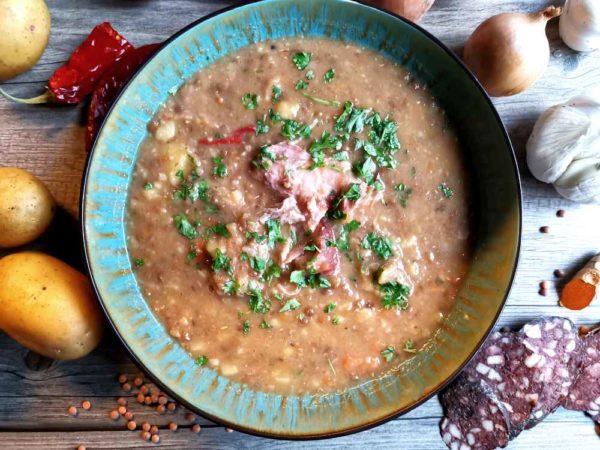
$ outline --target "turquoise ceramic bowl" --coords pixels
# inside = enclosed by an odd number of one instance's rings
[[[431,396],[456,375],[484,340],[501,311],[513,278],[519,247],[521,223],[521,201],[518,174],[511,145],[499,117],[483,90],[455,56],[427,32],[401,18],[349,0],[266,0],[229,9],[198,21],[171,38],[137,74],[123,92],[106,119],[89,160],[82,197],[82,219],[88,265],[98,295],[109,319],[133,357],[167,392],[198,413],[235,429],[261,435],[289,438],[329,437],[367,428],[406,412]],[[299,35],[328,38],[351,42],[373,49],[406,67],[427,84],[454,123],[471,163],[478,201],[478,233],[474,262],[452,310],[437,333],[423,350],[391,374],[341,391],[320,395],[287,396],[257,391],[232,381],[209,368],[200,368],[156,318],[142,296],[133,273],[126,243],[125,219],[129,185],[140,144],[147,135],[146,125],[169,96],[176,91],[196,72],[222,57],[253,42]]]

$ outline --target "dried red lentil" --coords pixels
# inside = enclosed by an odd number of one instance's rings
[[[566,213],[566,211],[562,209],[559,209],[556,213],[557,217],[561,218],[565,217]]]
[[[156,425],[152,425],[150,429],[150,433],[153,435],[157,434],[158,432],[159,431],[157,426]]]
[[[195,421],[195,417],[194,414],[187,412],[184,417],[186,421],[190,422],[194,422]]]
[[[546,290],[550,288],[550,282],[548,281],[541,281],[539,287],[540,285],[540,289],[542,289]]]
[[[160,414],[164,414],[166,410],[165,406],[159,404],[156,408],[156,412]]]
[[[119,412],[117,410],[113,410],[109,412],[109,417],[114,420],[118,420],[120,416]]]
[[[86,400],[82,402],[82,408],[85,410],[90,410],[91,408],[91,402]]]
[[[173,402],[169,402],[167,405],[167,410],[170,412],[174,412],[176,409],[177,405]]]
[[[68,414],[72,416],[76,416],[78,413],[78,411],[76,407],[74,406],[70,406],[68,409]]]
[[[176,431],[178,429],[178,425],[174,422],[170,422],[168,425],[170,430],[172,431]]]
[[[194,424],[191,429],[191,431],[195,433],[199,433],[201,430],[201,426],[198,424]]]
[[[131,391],[132,388],[130,383],[125,383],[121,386],[123,390],[128,392]]]
[[[123,397],[119,397],[117,400],[117,404],[121,406],[127,406],[127,399],[126,399]]]
[[[127,424],[127,428],[132,431],[136,429],[137,425],[135,421],[129,421]]]
[[[565,276],[565,272],[564,271],[560,269],[556,269],[555,271],[554,269],[554,276],[557,278],[563,278]]]
[[[136,377],[133,382],[136,387],[138,387],[142,385],[143,383],[143,379],[139,377]]]
[[[132,412],[128,411],[124,414],[124,418],[129,421],[133,419],[134,415]]]
[[[140,436],[142,439],[147,441],[151,439],[151,434],[147,431],[142,431],[140,434]]]
[[[86,446],[82,445],[81,445],[77,447],[77,450],[86,450]]]
[[[544,226],[540,227],[539,231],[542,233],[546,234],[550,232],[550,227],[548,226]]]
[[[124,415],[127,411],[126,407],[122,406],[119,406],[117,409],[117,410],[120,415]]]
[[[158,403],[162,405],[166,405],[168,401],[167,397],[163,396],[160,396],[158,400]]]
[[[156,443],[160,442],[160,437],[156,434],[151,436],[151,442],[156,444]]]

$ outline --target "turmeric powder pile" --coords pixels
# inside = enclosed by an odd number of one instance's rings
[[[581,310],[587,307],[597,296],[600,289],[600,253],[594,257],[565,285],[560,298],[560,305],[572,310]]]

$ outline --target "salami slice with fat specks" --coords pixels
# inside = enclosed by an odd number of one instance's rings
[[[461,376],[455,383],[441,395],[441,401],[445,411],[445,415],[440,426],[440,432],[443,440],[450,450],[490,450],[507,445],[509,439],[508,422],[508,414],[505,408],[496,400],[486,384],[479,381],[469,381],[466,376]]]
[[[548,317],[536,320],[525,325],[518,334],[518,338],[526,349],[524,363],[526,367],[533,369],[532,374],[531,384],[540,388],[529,393],[529,399],[532,403],[532,410],[524,425],[528,429],[533,427],[539,423],[549,414],[558,408],[565,400],[573,383],[578,377],[578,359],[577,355],[580,348],[580,341],[577,329],[569,319],[557,317]]]
[[[570,390],[564,406],[568,409],[579,411],[586,411],[596,422],[600,423],[600,331],[585,337],[582,341],[580,353],[580,376],[573,385]]]

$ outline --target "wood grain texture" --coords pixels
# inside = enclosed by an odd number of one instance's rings
[[[513,97],[494,100],[512,139],[520,164],[523,188],[523,240],[520,264],[513,288],[499,325],[516,326],[532,318],[547,314],[568,316],[580,324],[600,323],[600,303],[578,313],[569,312],[557,306],[557,291],[545,298],[538,295],[538,282],[553,279],[552,272],[558,267],[572,272],[594,253],[600,252],[599,232],[600,206],[577,205],[560,198],[552,188],[533,179],[524,164],[525,143],[537,117],[547,107],[564,101],[600,83],[600,52],[581,54],[571,51],[559,40],[556,21],[548,26],[552,55],[549,68],[541,79],[525,92]],[[121,349],[116,337],[108,332],[99,350],[77,362],[54,362],[38,361],[6,336],[0,335],[0,447],[10,449],[31,448],[62,449],[84,444],[90,449],[139,448],[150,447],[134,432],[126,431],[123,422],[113,422],[106,416],[115,406],[115,398],[123,394],[116,379],[118,373],[136,374],[137,370]],[[86,158],[83,146],[83,126],[85,111],[83,107],[31,107],[12,104],[0,98],[0,165],[27,168],[46,182],[65,211],[54,226],[52,236],[41,240],[34,247],[55,253],[75,265],[82,263],[76,224],[81,177]],[[15,95],[32,96],[42,91],[46,80],[55,68],[65,61],[72,50],[99,21],[107,20],[136,45],[161,41],[196,18],[228,5],[228,1],[192,0],[47,0],[52,14],[52,33],[49,46],[41,60],[33,70],[2,86]],[[325,442],[281,442],[225,432],[223,428],[199,418],[204,430],[197,436],[184,424],[176,434],[165,430],[170,420],[185,424],[183,409],[169,415],[158,415],[151,408],[132,403],[137,423],[147,420],[160,426],[162,445],[172,448],[233,449],[310,449],[314,448],[385,449],[408,448],[418,450],[444,449],[437,427],[442,412],[437,399],[433,399],[403,417],[359,435],[339,438]],[[420,24],[458,53],[465,40],[480,22],[495,13],[509,11],[534,11],[554,2],[543,0],[438,0]],[[600,441],[590,420],[578,413],[560,410],[533,430],[523,434],[509,445],[508,449],[599,448]],[[65,412],[70,404],[79,405],[86,398],[92,402],[92,410],[73,418]],[[567,210],[566,218],[557,218],[555,214],[560,207]],[[540,234],[539,226],[551,226],[551,234]]]

